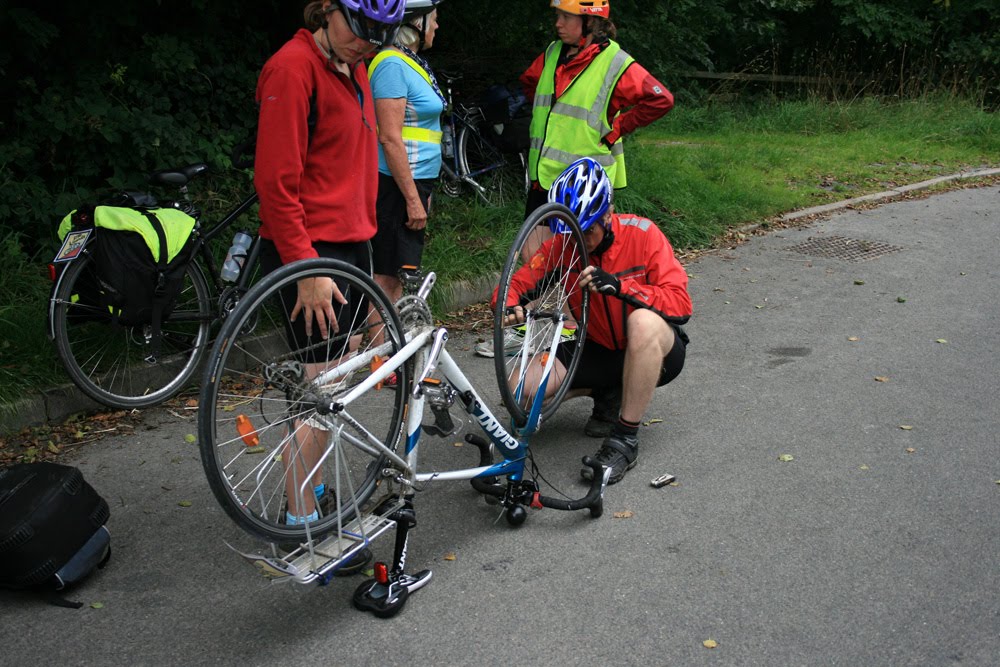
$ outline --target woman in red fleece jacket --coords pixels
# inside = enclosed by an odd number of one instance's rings
[[[254,182],[260,201],[261,268],[265,274],[296,260],[319,257],[340,259],[368,271],[371,263],[368,243],[376,229],[375,207],[378,168],[376,124],[372,97],[363,57],[385,43],[392,43],[403,16],[405,0],[316,0],[303,10],[306,26],[267,61],[258,80],[257,101],[260,106]],[[305,278],[280,295],[288,317],[285,330],[293,349],[305,349],[314,333],[324,340],[338,330],[337,313],[346,309],[348,316],[364,304],[349,303],[331,278]],[[310,470],[329,440],[329,433],[318,425],[296,421],[291,434],[300,451],[283,458],[290,471],[286,479],[287,523],[292,524],[316,520],[325,490],[321,479],[313,479],[317,496],[298,499],[294,482]],[[321,354],[312,353],[303,358],[307,377],[313,377],[328,364]]]

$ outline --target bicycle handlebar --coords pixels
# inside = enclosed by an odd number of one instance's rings
[[[590,488],[587,495],[578,500],[564,499],[538,495],[538,500],[542,506],[562,510],[571,510],[589,509],[593,518],[599,518],[603,512],[603,495],[611,470],[607,468],[589,456],[583,456],[583,464],[591,468],[593,472]]]

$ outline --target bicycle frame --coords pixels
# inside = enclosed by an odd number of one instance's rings
[[[396,546],[393,566],[380,584],[390,592],[373,588],[360,605],[377,614],[392,614],[405,599],[394,598],[393,585],[413,592],[428,582],[430,570],[412,576],[404,573],[408,529],[414,525],[412,499],[423,483],[435,481],[470,480],[477,491],[496,499],[507,507],[509,522],[518,526],[526,516],[524,505],[570,510],[589,509],[594,518],[603,512],[603,497],[610,471],[586,456],[583,462],[595,471],[587,496],[576,500],[542,497],[534,480],[524,480],[525,464],[530,455],[528,440],[539,428],[546,387],[554,370],[564,317],[562,313],[535,313],[526,320],[530,331],[533,316],[560,320],[560,325],[553,328],[548,357],[533,397],[528,420],[522,428],[507,430],[488,407],[446,348],[448,330],[424,321],[405,330],[405,344],[343,396],[317,399],[314,419],[333,433],[332,443],[312,469],[305,472],[297,492],[303,499],[311,490],[313,476],[331,455],[339,465],[342,444],[351,445],[375,457],[385,457],[389,463],[380,471],[383,478],[392,480],[400,487],[385,496],[373,511],[363,516],[357,507],[353,508],[359,517],[345,525],[338,521],[336,531],[315,544],[307,524],[305,545],[283,558],[244,553],[234,550],[271,578],[290,578],[301,583],[328,583],[337,569],[389,528],[396,527]],[[479,448],[480,464],[474,467],[428,471],[419,470],[419,444],[427,399],[425,382],[436,371],[489,440],[467,435],[466,440]],[[389,376],[411,361],[423,371],[416,377],[407,400],[405,431],[387,444],[361,426],[350,414],[351,404],[369,391],[376,391]],[[319,373],[310,383],[314,388],[336,383],[337,379],[366,367],[390,350],[391,343],[383,343]],[[417,295],[425,300],[435,277],[429,273]],[[350,423],[360,435],[348,432],[339,421]],[[524,368],[522,364],[519,391],[524,391]],[[503,460],[493,463],[493,451],[499,451]],[[507,478],[506,487],[495,482],[498,476]],[[402,453],[394,450],[403,439]]]
[[[478,108],[460,106],[456,108],[453,99],[452,80],[449,79],[445,89],[446,101],[446,109],[443,115],[443,122],[451,131],[453,146],[452,156],[442,155],[442,170],[446,179],[451,181],[469,185],[486,204],[490,204],[486,188],[475,180],[478,176],[504,167],[506,163],[503,159],[470,172],[467,161],[463,161],[460,146],[460,136],[462,132],[474,132],[482,138],[478,125],[472,118],[477,115],[482,116]]]

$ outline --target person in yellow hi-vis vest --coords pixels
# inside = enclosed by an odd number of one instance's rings
[[[432,46],[437,27],[437,7],[442,0],[407,0],[403,24],[392,46],[381,50],[368,67],[379,132],[379,170],[376,209],[378,229],[372,241],[374,278],[394,303],[403,293],[398,271],[405,266],[420,267],[425,231],[433,188],[441,168],[441,131],[440,120],[445,100],[431,68],[419,53]]]
[[[615,42],[616,29],[610,18],[609,0],[550,0],[550,6],[556,10],[555,28],[558,36],[520,77],[527,96],[533,100],[528,169],[532,184],[527,197],[525,217],[547,202],[548,191],[554,181],[570,164],[583,157],[592,158],[603,166],[615,190],[627,186],[625,159],[621,138],[638,128],[652,123],[673,109],[674,99],[670,91]],[[526,260],[552,235],[544,220],[521,250]],[[494,357],[493,341],[477,344],[474,351],[481,356]],[[512,339],[505,353],[512,354],[520,349],[521,341]]]

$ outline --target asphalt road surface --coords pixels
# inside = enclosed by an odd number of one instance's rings
[[[435,578],[391,621],[352,610],[349,599],[360,578],[337,579],[325,588],[269,584],[224,545],[250,549],[256,543],[227,519],[210,494],[195,446],[184,437],[196,432],[193,415],[149,409],[134,436],[106,439],[69,457],[110,502],[114,554],[109,566],[68,596],[86,603],[81,610],[52,607],[31,594],[0,593],[0,663],[7,665],[396,665],[624,664],[659,665],[1000,665],[1000,451],[1000,308],[1000,188],[985,186],[837,214],[806,227],[776,231],[689,263],[694,306],[686,370],[672,385],[657,391],[642,428],[639,465],[607,492],[605,516],[594,521],[584,512],[533,511],[523,527],[514,530],[464,482],[440,482],[419,495],[409,558],[412,568],[432,567]],[[579,460],[600,444],[581,433],[590,401],[568,401],[532,443],[547,480],[577,496]],[[499,406],[491,362],[473,357],[470,337],[455,336],[448,346],[477,386]],[[440,467],[474,465],[476,453],[456,437],[424,439],[424,461]],[[662,473],[676,474],[679,485],[653,489],[648,482]],[[375,543],[378,557],[391,557],[391,539]]]

